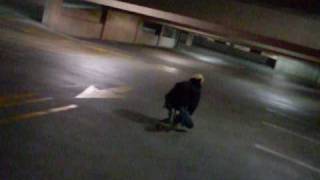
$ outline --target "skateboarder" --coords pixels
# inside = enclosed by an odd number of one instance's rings
[[[194,127],[191,117],[198,105],[200,100],[201,92],[202,85],[204,81],[204,77],[200,74],[195,74],[197,75],[192,76],[189,81],[179,82],[173,87],[165,97],[165,103],[164,107],[168,109],[169,115],[167,119],[161,121],[162,123],[171,124],[174,129],[178,124],[179,124],[190,129]]]

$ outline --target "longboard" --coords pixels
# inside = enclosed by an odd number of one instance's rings
[[[186,130],[181,128],[174,127],[173,128],[171,124],[163,123],[164,122],[159,122],[155,125],[155,129],[158,131],[164,131],[168,132],[170,131],[183,132],[187,132]]]

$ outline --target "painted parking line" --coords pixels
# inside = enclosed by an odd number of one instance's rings
[[[156,65],[156,68],[166,72],[174,74],[179,72],[179,69],[178,69],[174,67],[163,65],[160,64]]]
[[[305,140],[315,144],[320,145],[320,141],[317,140],[306,136],[300,134],[291,130],[287,129],[283,127],[281,127],[277,125],[267,122],[262,122],[263,125],[270,127],[283,132],[290,134],[297,137]]]
[[[42,111],[33,112],[25,114],[20,115],[6,119],[0,120],[0,125],[4,125],[8,124],[22,121],[27,120],[31,118],[39,117],[42,116],[55,113],[67,111],[72,110],[78,108],[78,106],[74,104],[70,104],[72,105],[68,105],[60,107],[53,108]]]
[[[32,34],[37,32],[37,29],[33,27],[26,27],[28,28],[24,28],[21,30],[25,33]]]
[[[6,104],[0,104],[0,108],[7,108],[9,107],[22,105],[27,104],[31,104],[44,102],[53,100],[53,98],[51,97],[46,97],[46,98],[30,99],[23,101],[14,102],[10,102]]]
[[[24,94],[15,95],[5,96],[0,96],[0,104],[7,103],[11,101],[15,101],[25,99],[31,98],[35,96],[35,94],[31,93],[26,93]]]
[[[126,52],[118,50],[118,49],[107,47],[100,47],[95,44],[87,44],[90,45],[91,49],[92,49],[100,53],[107,53],[118,56],[128,58],[132,58],[133,56]]]
[[[281,112],[278,110],[270,108],[266,108],[266,111],[274,114],[277,115],[293,120],[298,121],[300,121],[300,119],[299,119],[294,116],[286,114],[288,113]],[[312,115],[310,112],[300,112],[300,115],[307,116]],[[294,110],[298,110],[297,108]]]
[[[24,94],[13,95],[5,96],[0,96],[0,108],[2,108],[8,106],[10,104],[12,104],[19,103],[34,97],[35,95],[31,93],[26,93]]]
[[[271,154],[277,157],[285,160],[295,164],[303,167],[319,174],[320,174],[320,169],[311,165],[308,164],[302,161],[292,158],[288,156],[275,151],[269,148],[263,146],[259,144],[255,144],[254,147],[259,150],[260,150],[269,154]]]
[[[266,111],[280,116],[294,120],[298,120],[296,119],[295,118],[288,115],[282,112],[275,110],[271,108],[267,108],[266,110],[268,110]]]

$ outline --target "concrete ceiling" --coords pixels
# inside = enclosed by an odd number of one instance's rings
[[[252,5],[246,5],[246,3],[240,3],[235,0],[154,0],[84,0],[91,2],[135,13],[154,18],[167,22],[171,22],[177,25],[228,38],[233,42],[244,43],[254,47],[258,47],[268,51],[303,59],[315,62],[319,62],[320,52],[316,49],[278,39],[272,38],[247,31],[241,30],[228,25],[224,18],[230,16],[225,13],[231,14],[234,17],[239,15],[248,13],[248,10],[252,10]],[[279,16],[278,12],[273,10],[268,12],[273,16]],[[253,13],[260,13],[258,8],[254,12],[250,12],[252,16],[256,15]],[[280,16],[284,15],[280,13]]]
[[[165,9],[171,12],[178,12],[185,11],[188,9],[196,10],[193,15],[196,16],[196,14],[203,14],[210,10],[214,7],[216,3],[223,4],[229,4],[235,1],[237,1],[245,3],[258,5],[275,9],[283,10],[284,9],[290,10],[294,12],[305,14],[320,14],[320,0],[120,0],[123,1],[138,4],[146,6],[155,8],[156,7],[161,9]]]
[[[277,9],[283,8],[287,9],[296,10],[303,13],[312,14],[320,14],[320,1],[318,0],[236,0],[238,1],[252,4],[256,4],[261,5],[266,7],[275,8],[279,8]]]

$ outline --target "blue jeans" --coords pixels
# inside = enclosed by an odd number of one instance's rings
[[[181,125],[190,129],[194,127],[194,123],[192,121],[190,113],[185,109],[187,108],[180,108],[179,110],[171,109],[169,109],[169,118],[170,122],[173,122],[173,124],[178,124],[180,123]],[[177,111],[181,113],[177,114]]]

